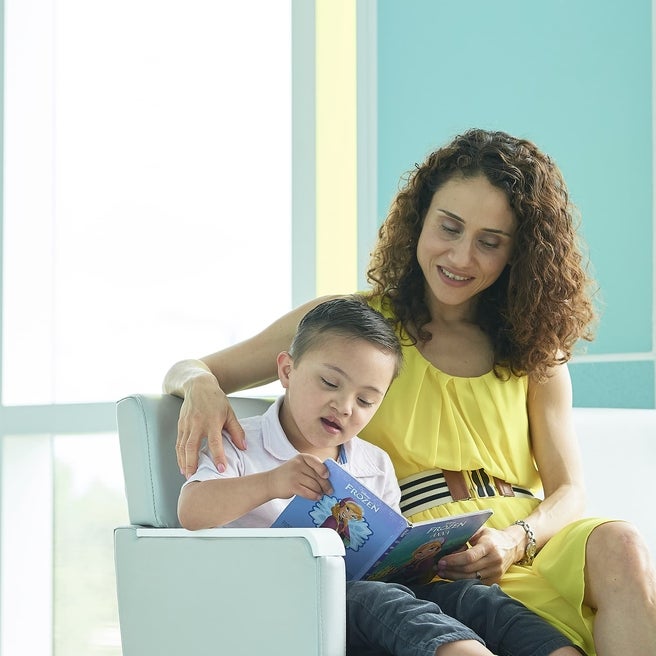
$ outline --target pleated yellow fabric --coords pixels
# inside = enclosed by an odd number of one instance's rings
[[[459,471],[483,468],[489,474],[521,488],[531,490],[538,498],[542,493],[540,478],[530,450],[530,436],[526,406],[528,378],[511,376],[506,380],[499,379],[493,372],[474,378],[455,377],[441,372],[425,359],[414,346],[404,346],[405,363],[401,374],[394,382],[373,419],[361,433],[362,437],[386,450],[392,459],[399,479],[436,468]],[[591,655],[595,654],[592,638],[592,611],[583,605],[585,549],[588,538],[593,528],[609,520],[591,517],[568,525],[552,538],[539,553],[531,567],[512,566],[499,584],[505,591],[545,618]],[[487,525],[504,529],[516,520],[525,518],[539,502],[537,498],[495,496],[442,504],[411,516],[413,522],[486,508],[495,510]],[[373,306],[389,315],[380,302],[372,301]]]

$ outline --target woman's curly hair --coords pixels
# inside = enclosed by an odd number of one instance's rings
[[[425,327],[432,320],[426,301],[425,280],[416,255],[416,248],[426,214],[435,192],[453,176],[473,177],[482,174],[494,186],[505,192],[518,223],[510,263],[493,285],[482,292],[477,307],[477,323],[491,339],[494,351],[495,372],[501,376],[502,368],[516,375],[531,374],[543,381],[552,366],[569,360],[578,339],[591,340],[594,312],[589,292],[591,282],[576,233],[575,214],[563,177],[554,162],[529,141],[513,137],[503,132],[471,129],[428,156],[426,160],[405,176],[405,184],[396,197],[386,220],[381,227],[367,274],[374,295],[387,297],[397,322],[407,334],[409,328],[421,342],[432,337]]]

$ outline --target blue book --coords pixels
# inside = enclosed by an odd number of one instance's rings
[[[383,501],[333,460],[327,460],[333,494],[324,496],[318,501],[309,500],[299,496],[295,496],[273,524],[273,528],[329,527],[337,531],[344,542],[347,580],[370,580],[393,581],[405,584],[418,584],[430,582],[436,575],[437,562],[442,557],[467,546],[467,542],[492,514],[492,510],[484,510],[413,524]]]

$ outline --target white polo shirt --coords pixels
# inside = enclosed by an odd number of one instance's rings
[[[226,471],[222,474],[218,472],[211,458],[206,443],[200,451],[198,470],[184,483],[242,476],[270,470],[293,458],[299,453],[288,440],[279,421],[279,409],[284,397],[280,396],[264,414],[239,420],[246,434],[247,450],[243,451],[236,448],[224,433],[223,442],[227,463]],[[386,452],[356,436],[342,446],[346,462],[339,464],[389,505],[399,511],[400,491],[392,463]],[[287,505],[291,499],[274,499],[262,505],[238,519],[224,526],[228,527],[269,527]]]

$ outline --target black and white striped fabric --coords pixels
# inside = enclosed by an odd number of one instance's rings
[[[410,476],[399,482],[402,494],[400,505],[401,510],[404,515],[411,515],[454,500],[441,469],[435,469]],[[470,498],[475,497],[481,498],[499,496],[507,496],[497,489],[493,478],[482,469],[462,472],[470,494]],[[511,486],[515,496],[530,497],[534,496],[529,490],[515,486]]]

